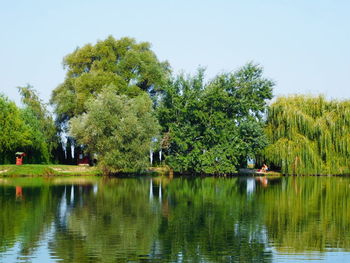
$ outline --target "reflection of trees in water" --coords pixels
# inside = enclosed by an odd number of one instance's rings
[[[317,251],[324,251],[328,248],[341,248],[348,251],[350,247],[350,186],[349,188],[350,178],[332,177],[288,177],[283,180],[281,185],[264,192],[260,197],[263,201],[266,209],[264,222],[266,223],[269,239],[278,249],[301,252],[306,250]]]
[[[256,207],[254,202],[249,201],[246,196],[240,194],[238,181],[234,179],[205,178],[201,179],[184,180],[178,179],[169,184],[166,192],[171,207],[169,218],[163,218],[159,231],[159,237],[162,253],[167,261],[174,261],[181,260],[195,262],[210,261],[214,262],[259,261],[269,261],[272,253],[267,251],[265,229],[259,222],[261,210]]]
[[[149,253],[158,225],[158,220],[149,202],[147,202],[148,196],[148,182],[141,182],[137,180],[123,179],[125,180],[113,180],[100,188],[96,195],[92,192],[85,194],[83,205],[75,207],[69,217],[67,224],[67,228],[61,228],[57,229],[55,238],[50,244],[50,249],[55,252],[57,256],[65,262],[97,262],[101,261],[106,262],[113,262],[117,259],[122,260],[137,260],[144,255]]]
[[[56,210],[55,203],[58,198],[50,194],[53,190],[48,187],[28,187],[21,189],[21,198],[18,197],[18,186],[16,187],[0,187],[0,241],[0,252],[4,252],[14,247],[17,241],[19,244],[19,256],[27,257],[32,255],[35,250],[39,245],[39,243],[46,230],[48,229]]]
[[[23,188],[25,201],[17,202],[13,193],[13,201],[6,202],[2,194],[1,198],[7,210],[2,211],[2,226],[6,225],[7,231],[1,240],[20,240],[22,248],[22,255],[32,255],[42,239],[51,230],[48,244],[51,256],[67,262],[108,262],[132,260],[157,260],[164,261],[180,259],[195,261],[205,260],[212,261],[227,261],[270,258],[265,252],[264,229],[258,225],[257,216],[260,212],[254,208],[254,203],[239,197],[235,180],[225,180],[209,178],[204,180],[180,180],[166,181],[154,180],[150,190],[150,180],[132,179],[118,179],[101,182],[97,191],[91,186],[57,186],[38,188]],[[4,217],[18,215],[19,210],[24,214],[14,224],[4,221]],[[2,251],[8,250],[8,245],[2,244]],[[20,209],[13,209],[17,205]],[[11,231],[17,232],[11,235]]]
[[[16,187],[0,187],[0,253],[7,251],[18,241],[20,245],[20,256],[31,256],[44,239],[49,241],[48,246],[51,255],[66,262],[95,262],[136,261],[189,261],[193,262],[272,261],[272,254],[268,244],[272,242],[279,251],[288,248],[294,251],[303,251],[307,250],[322,251],[329,247],[350,248],[350,196],[349,178],[309,177],[293,177],[270,181],[267,189],[256,182],[253,191],[247,191],[250,183],[242,179],[233,178],[161,179],[154,179],[151,184],[150,179],[116,179],[99,181],[98,188],[93,185],[22,187],[22,198],[16,198]]]

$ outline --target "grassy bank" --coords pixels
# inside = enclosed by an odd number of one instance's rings
[[[32,177],[65,176],[91,176],[102,175],[102,171],[95,167],[84,166],[70,165],[58,165],[50,164],[46,165],[32,164],[19,165],[21,166],[13,165],[0,165],[0,177]],[[168,174],[170,168],[166,167],[152,167],[141,173],[136,174],[143,175],[145,174],[150,175],[163,175]],[[131,170],[128,174],[128,172],[121,173],[118,175],[126,175],[135,174]]]
[[[69,165],[55,165],[51,164],[45,165],[31,164],[19,165],[21,166],[13,165],[0,165],[0,177],[39,177],[62,176],[91,176],[102,175],[102,172],[98,168],[94,167],[85,166]],[[172,177],[171,169],[167,166],[161,167],[152,167],[148,168],[145,172],[136,174],[140,175],[168,175]],[[256,169],[240,169],[238,173],[232,174],[236,176],[242,175],[271,176],[279,176],[282,175],[278,172],[270,171],[266,173],[258,173]],[[129,173],[119,173],[118,176],[129,175],[127,176],[134,174],[131,170]],[[186,175],[184,174],[177,174],[180,175]]]
[[[82,176],[96,175],[100,175],[102,173],[95,167],[91,167],[71,165],[45,165],[29,164],[24,165],[19,165],[21,166],[13,165],[0,165],[0,177],[22,177],[27,176],[31,177],[42,176],[73,176],[77,175]]]

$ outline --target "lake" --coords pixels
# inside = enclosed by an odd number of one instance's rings
[[[52,178],[0,178],[0,262],[200,262],[303,262],[312,260],[316,262],[350,262],[350,177],[290,177],[180,178],[170,179],[166,177],[111,178],[95,177],[56,177]]]

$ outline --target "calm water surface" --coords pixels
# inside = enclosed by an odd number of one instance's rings
[[[90,177],[76,177],[74,178],[32,178],[0,179],[0,262],[179,262],[301,262],[313,260],[315,262],[350,262],[350,178],[338,177],[286,177],[272,179],[243,177],[239,178],[201,178],[191,179],[179,178],[171,180],[165,177],[149,178],[114,179]]]

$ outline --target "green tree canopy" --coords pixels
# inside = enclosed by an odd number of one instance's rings
[[[26,108],[19,111],[21,112],[20,117],[24,122],[28,131],[28,139],[30,140],[30,144],[20,146],[19,150],[26,153],[25,163],[49,163],[51,158],[51,153],[49,150],[49,146],[46,140],[45,135],[40,128],[41,124],[40,122],[33,113],[30,108]]]
[[[0,94],[0,163],[10,163],[14,160],[16,151],[23,147],[31,145],[30,130],[21,117],[21,110],[16,106],[14,102],[9,101],[5,96]]]
[[[86,103],[87,113],[73,118],[70,122],[71,127],[70,132],[79,143],[87,147],[87,151],[98,156],[99,164],[106,173],[112,172],[143,169],[147,164],[147,153],[150,149],[152,138],[158,133],[158,123],[152,112],[152,102],[148,95],[144,92],[133,98],[129,98],[125,95],[116,95],[115,86],[110,86],[102,91],[95,100],[91,100]]]
[[[53,158],[52,153],[57,146],[59,140],[57,135],[58,131],[52,117],[51,113],[48,111],[47,106],[40,98],[36,90],[32,86],[28,85],[23,87],[18,87],[19,92],[22,97],[22,102],[25,107],[22,111],[22,117],[25,122],[28,126],[30,131],[30,137],[32,141],[32,145],[24,149],[28,154],[28,159],[35,163],[39,163],[43,162],[48,163]]]
[[[271,143],[264,152],[266,160],[282,169],[282,172],[286,174],[305,175],[334,174],[350,174],[350,168],[350,101],[327,101],[323,96],[315,97],[306,96],[298,95],[300,96],[282,97],[278,98],[270,107],[268,115],[266,133]]]
[[[266,140],[263,130],[263,115],[267,106],[267,100],[272,98],[272,90],[273,82],[262,77],[262,67],[252,64],[248,64],[233,73],[220,74],[208,83],[204,83],[203,78],[204,70],[199,70],[196,76],[190,77],[179,76],[168,83],[164,90],[158,110],[158,117],[163,128],[164,135],[162,144],[167,153],[167,161],[176,171],[183,171],[211,173],[226,173],[235,172],[238,165],[248,157],[252,157],[266,145]]]
[[[87,108],[86,102],[91,98],[96,98],[103,88],[113,84],[118,94],[133,97],[138,96],[142,91],[146,91],[152,94],[160,87],[165,80],[169,72],[169,66],[167,62],[160,62],[150,47],[149,43],[145,42],[137,43],[133,38],[122,38],[117,40],[110,36],[106,39],[98,42],[94,45],[89,44],[77,49],[72,53],[65,57],[63,63],[67,71],[65,81],[53,91],[51,102],[54,105],[58,120],[62,124],[66,123],[71,118],[86,112]]]

